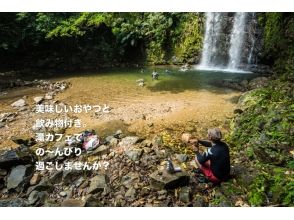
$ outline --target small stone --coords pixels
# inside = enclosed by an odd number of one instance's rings
[[[39,173],[35,173],[31,179],[30,181],[30,185],[35,185],[39,183],[41,179],[41,175]]]
[[[131,172],[126,175],[122,177],[122,179],[121,184],[125,186],[127,188],[129,188],[134,185],[134,181],[139,179],[139,174],[135,172]]]
[[[83,207],[85,206],[85,202],[81,201],[83,200],[73,199],[66,199],[68,200],[64,200],[61,204],[62,207]]]
[[[127,149],[128,148],[132,147],[139,141],[139,137],[135,136],[129,136],[124,138],[123,138],[118,145],[118,147],[123,147]]]
[[[121,131],[120,129],[116,131],[114,135],[115,138],[121,138],[123,133],[122,130]]]
[[[179,200],[185,203],[191,202],[190,201],[190,195],[191,189],[188,187],[184,187],[180,189],[179,196]]]
[[[62,191],[58,194],[62,197],[66,197],[67,196],[67,192],[66,191]]]
[[[34,99],[33,99],[36,104],[40,104],[44,99],[44,97],[42,96],[37,96],[39,97],[34,97]]]
[[[32,191],[29,196],[28,199],[28,204],[31,205],[39,205],[43,204],[47,197],[48,197],[48,193],[43,191],[40,192],[36,191]]]
[[[133,161],[138,161],[140,158],[143,152],[143,150],[141,149],[135,149],[133,150],[128,150],[124,153],[128,156],[128,158]]]
[[[152,143],[152,144],[154,147],[158,147],[162,145],[163,145],[163,141],[162,137],[163,136],[157,135],[153,138]]]
[[[167,172],[157,171],[156,171],[149,175],[150,179],[151,177],[151,186],[156,189],[160,190],[165,189],[172,189],[188,185],[189,181],[190,178],[188,174],[184,172],[178,172],[171,174]]]
[[[13,107],[17,107],[15,108],[23,107],[27,104],[26,103],[24,99],[20,99],[10,105]]]
[[[148,195],[150,193],[150,189],[146,187],[143,187],[141,191],[141,195],[144,196]]]
[[[94,177],[91,179],[91,183],[88,191],[89,194],[93,193],[92,194],[96,193],[100,191],[103,191],[104,189],[107,185],[106,175],[98,175]]]
[[[125,192],[125,197],[132,199],[134,199],[136,195],[136,191],[132,186],[131,189],[130,187],[126,193]]]
[[[0,176],[6,176],[7,174],[7,170],[0,169]]]

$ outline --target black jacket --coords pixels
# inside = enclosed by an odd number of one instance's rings
[[[221,141],[212,144],[211,142],[199,140],[199,143],[206,147],[208,147],[207,151],[202,154],[198,152],[197,151],[196,156],[200,164],[204,164],[206,161],[210,160],[210,166],[213,173],[218,179],[223,180],[227,179],[230,175],[230,160],[229,149],[227,144]]]

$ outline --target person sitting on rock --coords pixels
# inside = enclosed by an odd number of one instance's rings
[[[208,137],[209,141],[199,140],[196,139],[189,141],[194,144],[195,150],[196,152],[195,161],[200,171],[204,174],[207,179],[213,183],[219,183],[228,179],[230,175],[230,161],[229,148],[227,144],[222,141],[221,142],[222,136],[221,132],[219,128],[208,129]],[[199,153],[198,145],[200,144],[204,146],[208,149],[203,153]]]

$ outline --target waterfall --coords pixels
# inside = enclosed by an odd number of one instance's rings
[[[228,69],[235,70],[239,68],[241,59],[241,53],[244,40],[246,19],[247,14],[243,12],[237,12],[234,18],[233,30],[232,30],[230,38],[229,60],[229,62],[227,68]]]
[[[240,12],[234,13],[233,23],[232,25],[228,18],[231,16],[229,13],[220,13],[210,12],[205,14],[206,19],[205,26],[205,33],[204,37],[202,55],[200,63],[197,67],[198,69],[207,70],[225,71],[240,72],[249,72],[240,69],[241,65],[245,61],[245,57],[243,51],[245,52],[247,56],[246,59],[247,63],[251,63],[255,45],[254,33],[256,21],[252,20],[256,18],[254,13],[250,18],[251,26],[253,23],[253,28],[247,28],[247,19],[248,13]],[[249,46],[250,44],[251,48],[246,50],[245,45],[245,39],[250,41]],[[228,33],[227,33],[229,29],[231,31]],[[250,30],[253,29],[254,31]]]
[[[249,66],[253,64],[254,63],[255,63],[253,59],[254,59],[253,54],[254,54],[255,42],[256,38],[255,40],[256,24],[257,23],[255,13],[252,13],[252,19],[251,19],[252,21],[250,25],[249,36],[249,38],[251,45],[249,52],[249,55],[247,59],[247,65]]]
[[[215,66],[213,62],[214,59],[216,59],[217,47],[217,42],[219,38],[219,35],[221,31],[221,22],[222,20],[221,13],[217,13],[209,12],[211,13],[206,13],[206,17],[205,34],[203,48],[202,57],[201,61],[200,66],[204,68]]]

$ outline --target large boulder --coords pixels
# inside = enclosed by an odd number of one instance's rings
[[[91,183],[89,188],[88,191],[89,194],[94,194],[98,192],[104,191],[104,190],[107,186],[107,177],[108,176],[100,174],[102,175],[99,175],[95,176],[91,179]]]
[[[188,185],[189,183],[190,178],[188,174],[184,172],[169,173],[165,171],[156,171],[149,175],[151,182],[151,186],[156,189],[160,190],[165,189],[173,189],[184,186]]]
[[[45,201],[48,197],[48,193],[45,191],[40,191],[42,192],[37,191],[33,191],[33,193],[32,191],[28,198],[28,204],[31,205],[38,206],[43,205]]]
[[[123,147],[121,148],[127,149],[132,147],[138,142],[140,138],[136,136],[128,136],[124,138],[123,138],[118,145],[118,147]]]
[[[18,165],[12,169],[7,179],[7,186],[8,190],[13,189],[15,189],[19,187],[22,187],[27,186],[33,174],[34,168],[32,165],[25,165],[27,166],[22,165]]]
[[[27,151],[14,150],[10,150],[8,151],[4,151],[0,153],[0,167],[3,168],[9,168],[13,166],[20,165],[33,164],[35,161],[35,156],[31,151],[27,150]]]

